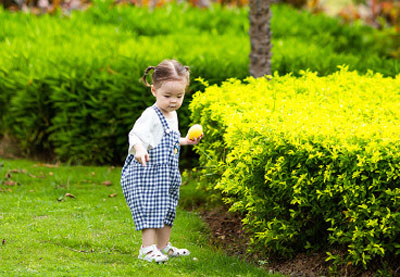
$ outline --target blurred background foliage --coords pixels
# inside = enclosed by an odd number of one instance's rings
[[[400,1],[396,0],[271,0],[272,3],[284,3],[292,6],[298,9],[305,9],[313,13],[323,13],[338,17],[348,23],[360,21],[363,23],[385,31],[388,38],[396,45],[400,45]],[[0,0],[0,4],[5,8],[15,11],[21,11],[30,12],[36,14],[41,14],[46,13],[53,14],[60,9],[63,13],[68,14],[73,10],[84,10],[91,6],[97,2],[107,2],[112,5],[129,5],[141,7],[145,6],[151,9],[163,6],[169,3],[174,2],[180,3],[185,2],[193,6],[201,8],[212,8],[212,3],[218,3],[224,6],[236,6],[240,7],[249,5],[249,0]],[[400,58],[400,46],[391,53],[396,58]]]
[[[397,32],[399,32],[400,20],[400,2],[396,0],[272,0],[271,3],[285,3],[293,6],[299,9],[307,9],[315,13],[324,12],[333,15],[337,15],[347,21],[352,21],[360,19],[369,24],[379,28],[395,27]],[[27,11],[35,13],[54,13],[58,8],[64,11],[68,11],[76,9],[85,9],[97,0],[84,0],[0,0],[0,2],[6,9]],[[185,2],[197,7],[210,8],[213,3],[230,6],[245,6],[249,4],[249,0],[177,0],[178,3]],[[153,8],[163,6],[170,2],[175,2],[175,0],[108,0],[115,5],[123,5],[146,6]]]

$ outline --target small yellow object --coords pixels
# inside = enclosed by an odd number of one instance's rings
[[[174,153],[177,154],[178,153],[178,149],[176,148],[174,148]]]
[[[202,134],[203,136],[203,130],[201,125],[197,124],[196,124],[191,127],[190,128],[188,132],[188,138],[191,140],[193,140],[200,137]]]

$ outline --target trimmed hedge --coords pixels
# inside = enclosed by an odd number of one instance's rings
[[[60,15],[53,16],[47,15],[37,16],[0,10],[0,135],[7,133],[17,138],[26,153],[35,152],[53,153],[56,159],[77,163],[105,164],[110,163],[121,164],[126,154],[128,131],[146,106],[153,102],[153,96],[138,80],[148,65],[155,65],[165,58],[175,58],[191,67],[192,79],[190,91],[180,112],[180,127],[185,134],[189,123],[189,113],[187,106],[191,99],[191,92],[204,89],[201,84],[193,80],[200,76],[208,80],[212,85],[233,76],[243,80],[248,74],[248,56],[250,49],[247,32],[248,22],[246,9],[214,7],[206,10],[201,10],[184,5],[170,5],[151,11],[145,8],[117,6],[112,8],[106,3],[98,3],[85,12],[75,11],[68,17]],[[335,70],[337,64],[348,64],[362,72],[372,69],[391,76],[399,72],[398,61],[382,58],[384,47],[376,48],[372,42],[379,41],[380,33],[363,26],[346,26],[333,19],[322,16],[315,16],[284,6],[273,6],[274,15],[272,25],[274,36],[273,70],[283,74],[290,72],[297,76],[301,69],[308,68],[322,75],[328,74]],[[184,156],[189,157],[193,154],[187,151]],[[305,27],[299,28],[300,21]]]
[[[274,75],[271,80],[247,78],[244,82],[234,79],[229,80],[218,86],[208,86],[204,93],[196,93],[190,106],[193,122],[202,124],[205,134],[201,144],[196,147],[205,180],[206,188],[218,195],[222,194],[232,211],[239,211],[244,215],[243,224],[252,235],[252,249],[270,255],[288,257],[301,251],[334,248],[344,249],[344,256],[330,254],[330,259],[368,267],[376,257],[389,258],[400,257],[400,128],[400,93],[400,74],[395,78],[386,78],[379,74],[360,75],[343,68],[339,71],[326,77],[319,77],[314,73],[306,72],[299,78],[288,75],[282,76]]]

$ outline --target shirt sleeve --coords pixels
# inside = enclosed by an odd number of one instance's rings
[[[150,150],[148,149],[152,147],[150,143],[154,140],[152,137],[152,131],[154,123],[154,116],[148,108],[142,114],[137,120],[129,133],[129,153],[135,154],[134,144],[141,143],[145,149]]]

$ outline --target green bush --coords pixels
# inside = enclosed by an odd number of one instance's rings
[[[208,9],[199,9],[190,5],[183,5],[169,4],[165,6],[152,9],[138,7],[114,6],[112,8],[110,3],[97,3],[94,7],[81,14],[73,14],[78,17],[82,16],[87,20],[96,25],[113,25],[125,31],[128,31],[139,36],[152,36],[172,34],[174,33],[196,35],[203,33],[208,33],[216,35],[231,34],[246,34],[248,29],[248,24],[247,9],[243,8],[225,8],[219,5],[215,5]]]
[[[7,131],[21,141],[21,146],[25,152],[46,151],[50,153],[54,151],[58,159],[78,163],[121,163],[126,155],[127,143],[127,134],[136,119],[147,105],[151,105],[154,100],[149,90],[138,81],[147,65],[155,65],[165,58],[173,57],[180,52],[179,61],[190,66],[194,77],[201,75],[209,77],[211,81],[218,82],[232,75],[240,75],[235,64],[238,60],[232,59],[233,51],[220,55],[221,49],[228,36],[211,37],[207,35],[200,35],[194,38],[188,35],[157,36],[152,38],[142,37],[127,39],[125,34],[117,34],[114,29],[102,26],[98,31],[102,33],[103,39],[98,39],[98,32],[87,32],[88,25],[82,24],[83,33],[79,35],[56,28],[52,34],[52,17],[45,17],[38,21],[39,29],[46,34],[34,36],[35,44],[22,38],[16,38],[8,48],[19,60],[4,55],[3,64],[4,86],[17,77],[19,87],[5,88],[1,100],[7,108],[7,113],[2,114],[2,127],[7,125]],[[190,91],[180,114],[181,128],[186,132],[189,122],[187,107],[191,97]],[[53,49],[54,56],[43,56],[39,50],[47,46]],[[217,41],[220,47],[209,50],[204,46]],[[241,46],[234,37],[230,43],[232,50]],[[206,65],[219,60],[220,68],[210,68]],[[198,83],[192,82],[189,90],[194,91],[200,88]],[[76,23],[68,21],[64,24],[64,28],[74,28]],[[62,44],[52,38],[64,36],[65,40]],[[186,45],[181,47],[175,43],[178,39]],[[186,150],[185,157],[193,154]],[[160,53],[159,47],[165,49]],[[24,59],[27,55],[32,59]],[[113,43],[111,48],[109,42]]]
[[[54,115],[50,99],[50,94],[54,88],[53,86],[58,84],[58,81],[49,77],[41,80],[26,80],[26,84],[12,96],[8,111],[5,117],[5,121],[8,125],[8,130],[12,130],[12,134],[17,138],[20,143],[22,148],[29,154],[33,153],[48,152],[50,157],[53,149],[48,139],[50,134],[51,120]]]
[[[286,257],[292,256],[300,251],[335,248],[345,249],[343,258],[332,254],[330,258],[368,267],[376,257],[385,259],[400,256],[400,194],[399,183],[400,172],[399,113],[398,105],[400,96],[392,93],[400,90],[400,75],[395,78],[385,78],[378,74],[359,75],[344,68],[337,73],[324,77],[318,77],[313,73],[305,72],[301,78],[274,75],[270,81],[264,78],[254,79],[250,78],[243,82],[233,79],[223,83],[220,87],[211,86],[196,94],[190,106],[193,122],[202,123],[205,135],[196,150],[200,156],[200,164],[208,189],[222,195],[233,211],[242,212],[244,226],[252,235],[252,249],[269,255]]]

